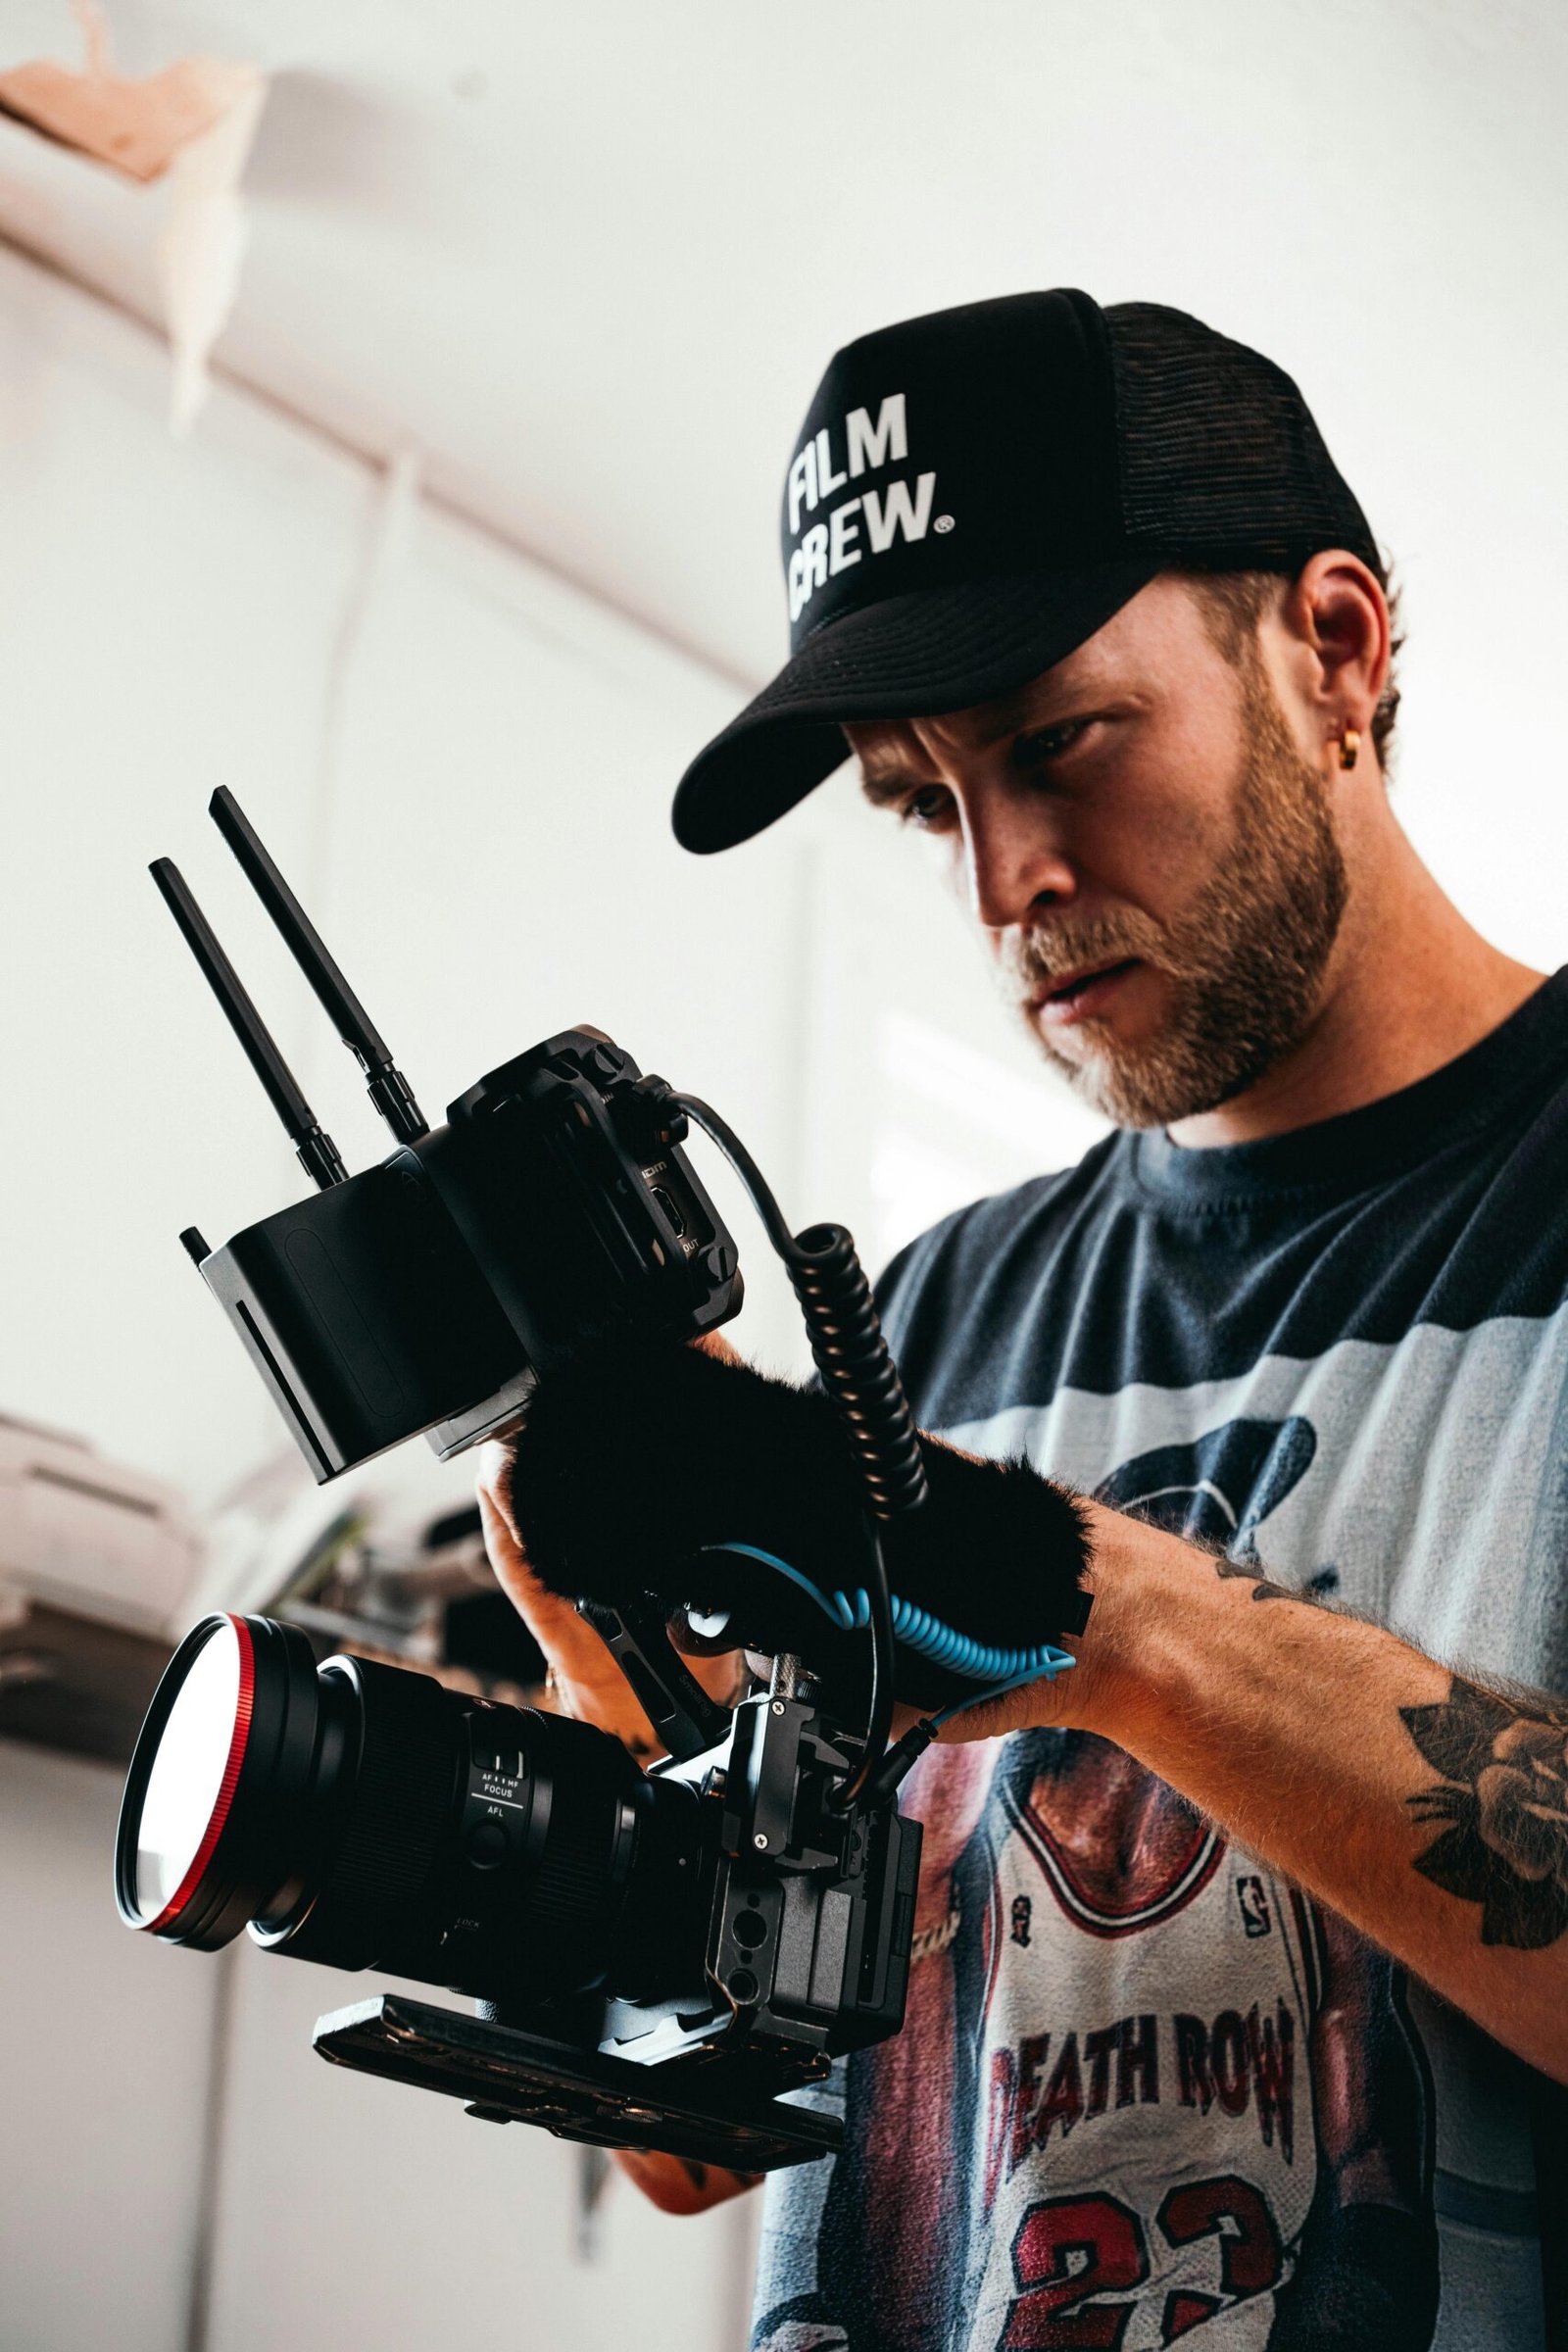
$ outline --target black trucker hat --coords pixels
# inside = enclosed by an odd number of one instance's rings
[[[1010,691],[1064,659],[1164,568],[1295,570],[1318,548],[1344,546],[1383,575],[1383,564],[1362,511],[1336,467],[1294,381],[1271,362],[1178,311],[1141,302],[1102,309],[1079,290],[1058,290],[997,299],[905,321],[851,343],[833,358],[806,418],[785,481],[781,539],[791,621],[791,658],[776,678],[695,759],[678,787],[672,815],[677,838],[691,851],[715,852],[754,835],[797,804],[847,757],[842,720],[939,714]]]

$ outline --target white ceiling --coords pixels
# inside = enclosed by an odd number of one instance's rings
[[[768,672],[784,637],[774,555],[775,490],[820,365],[841,340],[902,315],[1030,285],[1080,283],[1103,299],[1167,299],[1263,347],[1298,373],[1371,517],[1417,581],[1463,582],[1504,543],[1554,580],[1568,469],[1559,422],[1568,332],[1567,10],[1524,0],[795,0],[788,9],[718,0],[575,0],[552,7],[466,0],[106,0],[122,71],[143,74],[190,51],[256,60],[276,76],[248,179],[253,235],[237,309],[220,349],[223,367],[370,454],[416,444],[434,493],[744,681]],[[0,231],[151,317],[159,194],[133,190],[11,124],[0,124]],[[4,0],[0,63],[78,54],[68,0]]]

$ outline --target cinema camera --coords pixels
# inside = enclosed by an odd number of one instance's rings
[[[349,1176],[174,865],[159,859],[152,873],[318,1191],[211,1250],[194,1229],[181,1236],[321,1482],[418,1433],[442,1458],[522,1425],[532,1396],[592,1350],[695,1340],[735,1314],[743,1295],[735,1246],[681,1147],[694,1124],[731,1160],[788,1270],[857,1468],[864,1515],[846,1535],[864,1586],[825,1594],[789,1563],[738,1543],[707,1557],[683,1631],[773,1656],[772,1681],[728,1710],[710,1698],[671,1641],[668,1597],[582,1598],[669,1754],[645,1774],[612,1737],[574,1721],[459,1693],[422,1675],[345,1655],[318,1661],[303,1631],[261,1617],[211,1615],[185,1638],[158,1689],[130,1764],[115,1857],[117,1903],[126,1924],[166,1940],[216,1951],[245,1928],[266,1950],[441,1985],[477,1998],[473,2017],[386,1993],[318,2020],[315,2044],[329,2061],[462,2096],[473,2115],[760,2172],[832,2152],[842,2127],[801,2093],[846,2052],[894,2034],[903,2021],[921,1838],[895,1791],[941,1717],[888,1747],[896,1641],[983,1691],[1072,1664],[1057,1647],[986,1648],[889,1593],[882,1539],[927,1490],[920,1446],[849,1235],[828,1224],[792,1236],[757,1167],[717,1113],[648,1075],[597,1029],[564,1031],[477,1081],[431,1131],[379,1035],[231,795],[220,789],[210,811],[362,1069],[398,1148],[376,1167]],[[725,1565],[744,1572],[745,1605],[732,1609]]]

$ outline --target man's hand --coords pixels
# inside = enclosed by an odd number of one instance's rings
[[[499,1582],[535,1638],[550,1669],[552,1687],[563,1713],[614,1735],[640,1763],[663,1753],[647,1718],[607,1646],[567,1600],[548,1591],[533,1574],[518,1540],[512,1506],[512,1448],[494,1442],[481,1450],[477,1494],[487,1552]],[[736,1691],[739,1668],[733,1652],[687,1660],[689,1667],[710,1695],[726,1703]]]
[[[516,1526],[513,1487],[515,1447],[510,1443],[491,1442],[480,1448],[477,1495],[487,1552],[497,1578],[544,1653],[562,1712],[613,1734],[640,1762],[662,1754],[650,1724],[606,1644],[564,1596],[546,1589],[528,1564]],[[687,1661],[709,1694],[727,1703],[738,1682],[738,1661],[733,1653]],[[692,1345],[718,1361],[742,1361],[721,1334],[711,1333]]]
[[[487,1553],[499,1583],[529,1629],[547,1661],[553,1690],[564,1713],[613,1734],[640,1762],[659,1753],[651,1726],[607,1647],[567,1600],[548,1592],[533,1574],[522,1551],[511,1514],[512,1452],[508,1445],[492,1442],[481,1448],[477,1494]]]

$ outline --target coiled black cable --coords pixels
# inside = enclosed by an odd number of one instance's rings
[[[847,1229],[826,1223],[793,1236],[770,1189],[751,1155],[720,1115],[696,1097],[675,1095],[671,1102],[711,1139],[735,1169],[790,1276],[825,1391],[843,1416],[866,1499],[871,1687],[865,1751],[836,1799],[845,1810],[861,1797],[886,1750],[895,1699],[892,1608],[880,1529],[926,1499],[926,1477],[913,1417],[880,1326],[871,1288]]]
[[[844,1417],[873,1518],[885,1523],[924,1501],[927,1482],[912,1415],[880,1326],[871,1288],[847,1229],[822,1223],[796,1237],[786,1261],[824,1387]]]

